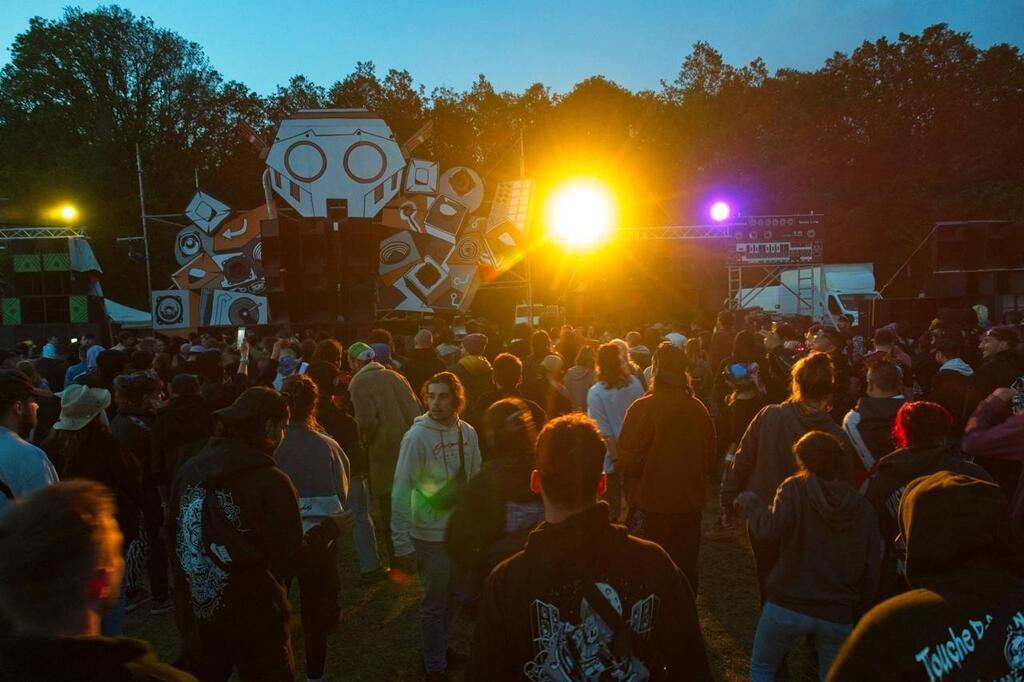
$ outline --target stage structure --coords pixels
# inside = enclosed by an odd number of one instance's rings
[[[301,110],[282,122],[270,146],[250,136],[267,162],[263,177],[266,204],[243,212],[234,212],[224,201],[198,191],[184,213],[190,222],[177,236],[174,253],[180,268],[172,277],[173,288],[152,292],[154,327],[164,330],[273,323],[298,324],[367,324],[380,312],[395,311],[417,313],[466,312],[480,286],[504,273],[523,256],[531,191],[530,179],[498,182],[488,200],[480,174],[463,165],[442,170],[437,162],[415,156],[413,150],[431,135],[429,123],[401,145],[383,118],[364,109]]]
[[[102,270],[83,231],[69,227],[0,226],[0,338],[6,348],[24,339],[43,338],[53,335],[72,337],[87,332],[100,333],[105,323],[103,295],[99,280]]]
[[[720,243],[725,253],[728,276],[728,300],[731,306],[742,308],[768,286],[783,286],[797,298],[798,314],[811,316],[816,308],[815,298],[825,291],[823,262],[824,246],[824,216],[819,214],[742,216],[729,222],[711,225],[647,227],[620,229],[618,238],[629,241],[668,240],[713,240]],[[797,271],[795,288],[788,285],[781,278],[782,271]]]

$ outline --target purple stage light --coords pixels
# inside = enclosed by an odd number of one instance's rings
[[[709,211],[711,219],[717,222],[722,222],[728,219],[731,214],[731,208],[727,202],[723,201],[716,201],[711,206]]]

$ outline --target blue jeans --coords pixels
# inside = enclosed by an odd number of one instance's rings
[[[427,672],[439,672],[447,669],[447,633],[450,622],[458,607],[461,598],[454,571],[448,556],[445,542],[424,541],[411,538],[416,551],[418,566],[423,592],[423,597],[420,608],[420,622],[424,665]]]
[[[750,665],[750,682],[773,682],[778,668],[784,657],[801,636],[814,635],[818,658],[819,679],[824,680],[841,646],[854,627],[853,623],[847,624],[834,623],[787,609],[767,601],[763,608],[756,631]]]
[[[365,476],[351,477],[348,496],[346,501],[347,509],[353,513],[355,524],[352,530],[353,539],[361,572],[366,573],[376,570],[380,565],[374,524],[370,516],[368,483]]]

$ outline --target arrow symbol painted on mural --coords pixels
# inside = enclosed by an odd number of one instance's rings
[[[233,239],[240,236],[244,235],[247,231],[247,219],[243,219],[241,226],[236,230],[226,229],[222,235],[223,238],[228,239]]]

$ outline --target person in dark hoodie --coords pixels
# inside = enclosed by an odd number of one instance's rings
[[[101,617],[118,599],[124,568],[121,533],[116,522],[114,497],[104,486],[90,480],[64,481],[42,489],[13,505],[0,522],[0,609],[12,622],[13,632],[0,635],[0,680],[23,682],[82,682],[96,680],[195,681],[190,675],[158,662],[149,644],[135,639],[101,637],[100,630]]]
[[[208,439],[213,435],[215,424],[212,411],[201,395],[199,381],[193,374],[177,374],[169,385],[170,399],[168,404],[158,409],[153,424],[153,440],[154,468],[159,472],[161,483],[165,490],[171,483],[179,467],[192,456],[199,452]]]
[[[907,487],[899,508],[899,528],[906,541],[907,580],[913,589],[877,605],[862,618],[838,654],[827,679],[831,682],[895,681],[1018,680],[1024,670],[1024,564],[1018,539],[1012,529],[1005,497],[994,483],[952,472],[942,471],[914,480]]]
[[[409,357],[402,365],[401,372],[408,380],[415,394],[419,394],[425,381],[436,374],[446,370],[445,364],[439,357],[434,349],[434,341],[433,334],[427,329],[419,329],[413,339],[414,347]]]
[[[750,424],[731,462],[727,462],[721,486],[721,506],[723,510],[730,510],[737,495],[744,490],[752,490],[763,500],[773,498],[778,485],[798,471],[792,448],[798,439],[810,431],[823,431],[837,437],[847,454],[837,478],[848,481],[851,475],[853,455],[851,446],[839,426],[833,421],[829,412],[829,401],[833,393],[832,360],[824,353],[814,352],[798,361],[792,368],[791,399],[777,405],[769,405],[762,409]],[[764,582],[775,563],[778,553],[778,544],[774,542],[761,542],[752,537],[751,546],[754,556],[760,596],[764,600]]]
[[[966,412],[968,395],[971,390],[971,378],[974,373],[973,368],[959,356],[961,344],[950,338],[945,338],[937,341],[934,346],[934,357],[939,369],[931,384],[931,388],[927,395],[927,399],[944,407],[953,416],[954,424],[952,438],[958,442],[962,435],[969,413]]]
[[[299,572],[305,540],[296,490],[287,475],[275,466],[273,454],[282,439],[289,415],[286,400],[272,388],[254,387],[246,390],[231,406],[218,411],[218,435],[180,468],[170,492],[168,534],[173,551],[175,618],[182,643],[181,666],[204,681],[226,681],[235,670],[241,680],[294,680],[295,674],[290,637],[290,609],[282,580]],[[321,543],[335,539],[341,530],[331,517],[307,533]]]
[[[118,376],[114,383],[114,396],[118,406],[118,414],[111,422],[111,432],[121,445],[131,452],[141,469],[141,488],[142,536],[145,541],[145,559],[152,599],[150,613],[156,615],[170,610],[167,549],[160,533],[165,521],[160,488],[166,484],[161,465],[154,455],[153,428],[156,412],[162,405],[163,383],[149,374],[137,373]],[[126,609],[129,613],[145,602],[145,596],[137,589],[129,599]]]
[[[467,420],[472,426],[483,413],[479,408],[479,403],[482,396],[487,393],[494,390],[493,371],[490,363],[484,355],[486,350],[488,339],[484,334],[476,333],[465,336],[462,341],[462,356],[451,370],[459,379],[465,391]]]
[[[843,421],[843,429],[849,438],[858,457],[855,461],[853,485],[858,488],[873,469],[875,463],[893,450],[892,431],[897,412],[906,401],[902,393],[903,384],[901,371],[896,363],[880,358],[872,363],[866,374],[867,392],[858,401],[855,407],[847,413]]]
[[[493,360],[493,377],[496,388],[483,394],[478,402],[477,407],[480,411],[477,420],[497,401],[510,398],[514,398],[524,403],[530,411],[535,428],[539,430],[547,422],[547,414],[537,403],[524,397],[520,389],[523,373],[523,365],[519,358],[509,353],[501,353]],[[481,455],[485,461],[490,457],[487,441],[485,438],[481,445]]]
[[[897,413],[893,429],[893,438],[897,449],[881,459],[864,489],[864,495],[877,514],[879,526],[886,549],[879,594],[882,599],[906,590],[904,567],[900,558],[903,553],[903,542],[897,540],[900,500],[908,484],[915,479],[941,470],[959,473],[990,481],[990,476],[980,467],[962,458],[948,446],[946,439],[952,424],[951,416],[945,409],[935,403],[917,401],[904,404]]]
[[[622,474],[631,517],[628,524],[635,534],[658,544],[667,551],[685,576],[695,595],[699,586],[698,561],[701,539],[702,513],[706,500],[704,477],[715,448],[715,428],[706,407],[694,397],[687,372],[688,364],[685,352],[670,342],[664,342],[656,349],[653,360],[652,390],[634,402],[627,410],[618,442],[618,469]]]
[[[610,523],[607,503],[597,501],[606,483],[603,471],[605,443],[592,419],[576,413],[550,421],[539,435],[535,470],[531,474],[531,488],[542,496],[546,521],[530,534],[525,548],[498,566],[487,579],[466,680],[573,679],[667,679],[712,680],[692,592],[678,568],[658,545],[628,535],[625,528]]]
[[[780,542],[779,559],[766,580],[766,598],[755,635],[750,664],[750,679],[754,682],[772,682],[787,652],[801,636],[814,635],[820,678],[824,678],[843,641],[852,630],[859,615],[869,605],[876,592],[882,551],[875,514],[870,505],[846,481],[836,480],[846,455],[840,442],[831,434],[815,431],[804,435],[792,449],[802,471],[781,483],[770,510],[754,491],[741,492],[734,503],[749,519],[751,535],[761,542]]]
[[[537,432],[530,410],[524,402],[515,398],[506,398],[496,402],[489,407],[482,420],[482,436],[490,456],[482,465],[479,474],[469,481],[461,501],[453,510],[446,529],[447,549],[454,562],[479,579],[473,581],[478,587],[497,564],[522,549],[530,532],[543,518],[543,506],[539,496],[530,489],[529,481],[534,465],[534,448]]]

